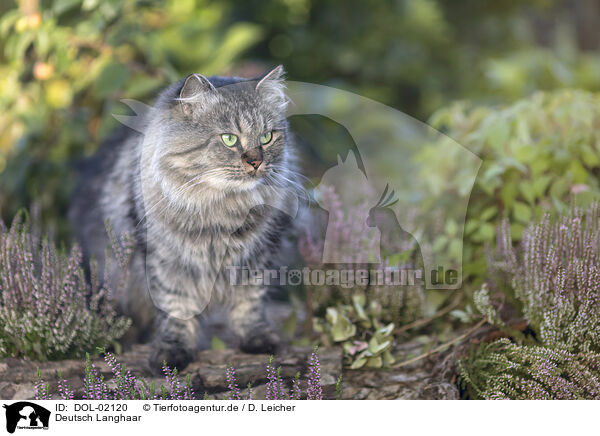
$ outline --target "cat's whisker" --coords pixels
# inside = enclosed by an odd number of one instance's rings
[[[303,179],[310,184],[314,188],[316,188],[312,180],[300,173],[284,166],[278,165],[273,165],[270,167],[276,170],[282,170],[287,172],[293,176],[295,178],[301,178]]]
[[[295,190],[302,195],[303,199],[307,200],[311,198],[308,193],[304,187],[298,182],[287,177],[280,173],[276,171],[272,171],[270,175],[272,176],[271,180],[276,181],[280,183],[280,187],[296,189]],[[284,182],[287,182],[287,184],[281,182],[283,181],[277,179],[278,176],[281,180],[282,178]]]

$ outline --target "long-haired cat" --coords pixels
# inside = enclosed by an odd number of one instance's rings
[[[278,257],[283,234],[290,225],[290,216],[284,212],[291,190],[295,184],[291,155],[292,147],[285,114],[287,100],[282,76],[283,70],[280,65],[260,79],[209,77],[193,74],[161,93],[153,109],[143,122],[142,134],[123,130],[99,151],[85,171],[70,216],[85,254],[102,262],[107,239],[103,221],[108,220],[116,233],[135,235],[136,248],[132,266],[132,280],[126,295],[118,296],[121,310],[133,318],[136,340],[153,331],[153,350],[150,360],[153,369],[158,370],[164,360],[170,365],[182,369],[192,360],[197,349],[206,344],[200,316],[218,306],[229,308],[229,326],[239,339],[240,349],[249,352],[273,352],[279,343],[278,337],[266,323],[264,313],[265,286],[260,285],[232,286],[226,268],[230,266],[249,266],[254,269],[270,268]]]

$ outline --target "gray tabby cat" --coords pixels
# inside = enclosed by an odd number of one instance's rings
[[[118,296],[122,311],[133,318],[135,340],[143,339],[154,328],[151,367],[158,372],[163,361],[182,370],[192,360],[196,351],[207,344],[199,314],[220,306],[229,308],[229,326],[239,339],[240,348],[247,352],[274,352],[280,341],[264,319],[265,286],[231,286],[225,266],[246,265],[252,268],[270,268],[278,257],[283,235],[291,224],[290,216],[283,211],[291,207],[289,192],[295,185],[290,138],[285,112],[287,100],[282,79],[283,69],[279,66],[259,80],[222,77],[206,77],[194,74],[165,90],[144,122],[141,134],[123,130],[100,150],[84,173],[84,180],[69,214],[86,257],[95,256],[101,266],[107,241],[104,220],[108,219],[117,234],[128,232],[136,237],[136,248],[132,264],[132,280],[126,295]]]

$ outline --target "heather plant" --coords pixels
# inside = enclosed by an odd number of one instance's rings
[[[113,354],[99,349],[104,355],[104,360],[110,369],[113,376],[111,380],[107,382],[96,366],[91,360],[90,355],[86,353],[82,399],[94,400],[196,400],[200,399],[191,386],[191,378],[189,374],[182,381],[176,368],[171,368],[164,363],[162,368],[165,382],[158,390],[155,383],[148,385],[144,379],[136,377],[131,371],[121,364]],[[289,391],[281,375],[281,367],[275,368],[273,362],[273,356],[270,356],[266,366],[267,383],[266,388],[266,400],[299,400],[302,396],[302,390],[300,386],[300,373],[297,373],[291,383],[291,387]],[[320,377],[320,365],[316,347],[308,363],[307,385],[306,398],[310,400],[321,400],[323,396]],[[225,376],[228,391],[223,395],[223,399],[234,400],[253,400],[252,384],[248,382],[246,399],[239,389],[234,366],[228,365]],[[50,384],[43,381],[39,369],[35,386],[35,399],[42,400],[48,400],[52,399]],[[74,400],[75,392],[59,374],[57,390],[58,399],[67,400]],[[341,393],[341,375],[335,389]],[[209,399],[208,394],[204,392],[202,399]]]
[[[168,367],[164,361],[162,369],[168,385],[169,387],[167,391],[162,390],[162,398],[167,397],[167,399],[182,400],[188,400],[197,399],[191,386],[191,377],[189,374],[186,376],[185,383],[182,383],[178,375],[177,369]]]
[[[600,207],[596,204],[586,210],[574,209],[571,214],[552,220],[549,214],[545,214],[540,221],[524,231],[522,241],[517,247],[513,247],[508,222],[500,228],[496,255],[491,258],[491,274],[505,279],[490,284],[497,292],[493,295],[487,285],[474,294],[475,305],[488,321],[505,332],[512,340],[504,339],[482,344],[466,359],[459,361],[461,383],[471,396],[477,398],[577,399],[581,398],[598,399],[600,392],[600,277],[598,266],[600,227]],[[509,320],[503,319],[500,304],[508,303],[515,309],[520,309],[532,334],[524,334],[510,326]],[[511,286],[515,295],[508,291]]]
[[[38,368],[36,376],[38,377],[34,386],[35,392],[35,399],[42,400],[47,400],[51,399],[50,390],[50,385],[42,381],[41,373]]]
[[[228,385],[229,391],[228,399],[233,400],[241,400],[240,391],[236,381],[235,370],[233,366],[229,365],[226,372],[226,377]],[[249,396],[251,391],[249,387]]]
[[[73,400],[74,398],[74,392],[69,386],[66,380],[62,378],[62,374],[58,374],[59,379],[57,385],[58,383],[58,394],[60,399],[67,400]]]
[[[335,389],[336,387],[336,393],[337,399],[342,399],[342,384],[343,376],[341,373],[336,381]]]
[[[297,372],[294,378],[290,395],[290,399],[293,400],[300,400],[301,398],[300,376],[300,372]]]
[[[572,352],[600,352],[600,207],[596,204],[584,211],[576,208],[568,215],[552,220],[549,214],[545,214],[540,221],[526,229],[519,247],[514,248],[507,223],[500,227],[498,242],[498,261],[492,263],[492,268],[499,270],[508,276],[508,281],[514,289],[514,296],[522,308],[522,313],[543,345]],[[482,311],[487,311],[488,319],[500,323],[499,317],[492,315],[494,308],[476,296],[480,301],[478,307]]]
[[[105,360],[114,375],[113,380],[115,385],[114,394],[115,399],[125,399],[129,397],[134,396],[137,394],[142,394],[137,385],[135,377],[118,361],[114,355],[110,353],[105,353]],[[86,375],[90,373],[89,366],[91,366],[88,354],[86,361]]]
[[[76,244],[68,255],[57,249],[53,242],[46,238],[42,239],[29,229],[29,225],[18,216],[8,230],[0,221],[0,357],[13,356],[44,360],[80,356],[87,351],[109,345],[121,337],[130,325],[130,320],[116,313],[113,300],[114,290],[109,287],[108,280],[99,283],[96,265],[91,264],[91,285],[86,280],[82,265],[82,253]],[[110,232],[114,251],[122,271],[122,277],[119,286],[124,286],[127,280],[127,268],[133,247],[131,238],[127,236],[118,239]]]
[[[273,364],[273,356],[270,356],[266,367],[267,382],[266,387],[266,400],[273,400],[278,399],[281,395],[280,390],[280,383],[279,376]]]
[[[322,400],[322,388],[320,382],[320,363],[316,352],[317,350],[316,347],[311,356],[309,362],[308,384],[307,395],[307,400]]]
[[[297,373],[292,381],[291,390],[288,390],[281,376],[281,367],[275,368],[273,365],[273,356],[270,356],[266,368],[267,379],[266,390],[266,400],[299,400],[302,394],[300,386],[300,373]],[[309,360],[308,365],[307,383],[308,385],[306,396],[307,400],[321,400],[323,396],[322,392],[320,376],[320,364],[317,352],[316,346]]]
[[[108,383],[87,354],[84,373],[82,398],[89,400],[146,400],[150,399],[171,400],[187,400],[198,399],[191,386],[191,377],[186,375],[185,382],[181,380],[176,369],[163,364],[163,372],[166,386],[161,386],[160,392],[156,388],[155,383],[148,385],[144,379],[139,379],[120,363],[112,353],[104,352],[104,359],[113,374],[112,380]],[[57,389],[58,399],[67,400],[74,400],[74,391],[63,378],[59,376]],[[38,370],[38,380],[35,386],[35,399],[52,399],[50,392],[50,385],[42,380]]]
[[[86,362],[84,382],[84,388],[83,399],[91,400],[108,399],[110,394],[108,386],[104,380],[104,376],[100,374],[96,366],[92,363],[88,353],[86,356]]]
[[[541,346],[519,345],[505,338],[490,343],[485,343],[473,350],[468,358],[459,361],[460,382],[471,398],[490,399],[600,399],[600,353],[572,353],[564,350]]]

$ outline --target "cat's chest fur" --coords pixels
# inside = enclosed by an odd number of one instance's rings
[[[211,210],[202,210],[189,213],[179,213],[175,211],[169,211],[153,217],[148,218],[147,232],[148,244],[155,247],[160,247],[162,251],[169,251],[168,256],[176,256],[178,262],[197,267],[206,268],[214,267],[214,258],[226,260],[233,262],[244,262],[260,244],[271,219],[269,212],[264,207],[247,204],[237,209],[221,210],[216,206]]]

